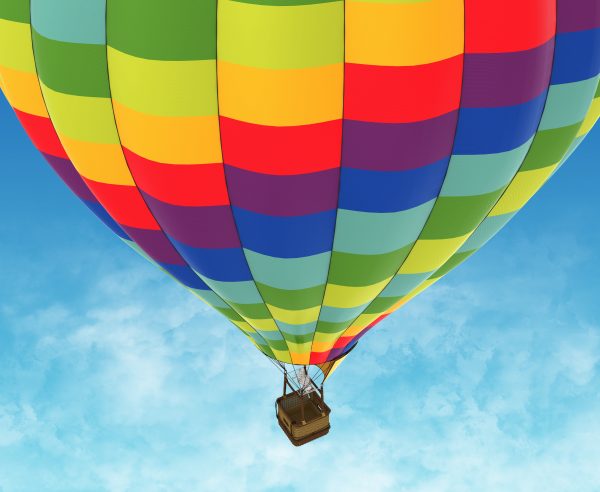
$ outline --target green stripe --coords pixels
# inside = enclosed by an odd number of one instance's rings
[[[295,290],[286,290],[273,287],[257,282],[256,284],[265,302],[271,305],[282,309],[295,310],[299,310],[319,306],[323,298],[325,284],[305,289]]]
[[[264,304],[242,304],[234,303],[230,301],[229,303],[233,309],[235,309],[241,316],[252,319],[271,319],[271,315],[267,308]]]
[[[382,281],[394,275],[398,269],[399,265],[406,257],[413,245],[408,245],[400,249],[392,252],[378,255],[362,255],[333,251],[331,266],[328,282],[336,285],[353,286],[357,287],[372,285]]]
[[[55,91],[70,95],[109,98],[110,94],[108,79],[106,49],[104,45],[70,43],[48,39],[32,29],[33,42],[36,64],[39,75],[44,84]]]
[[[326,322],[319,319],[315,332],[326,333],[340,333],[347,329],[353,320],[349,320],[341,322]]]
[[[236,311],[229,307],[225,308],[212,305],[212,307],[227,318],[232,321],[244,321],[242,317],[240,317],[238,313]]]
[[[288,341],[292,343],[301,344],[307,343],[312,341],[313,337],[312,333],[304,335],[299,334],[297,335],[290,334],[285,332],[283,332],[284,337],[286,341]]]
[[[439,197],[436,203],[426,226],[421,234],[420,239],[435,239],[452,238],[462,236],[472,231],[480,224],[481,220],[485,217],[501,195],[505,188],[503,188],[487,194],[461,197]]]
[[[0,0],[0,19],[23,23],[30,23],[30,0]]]
[[[439,278],[443,276],[463,262],[477,250],[472,250],[470,251],[460,252],[455,254],[441,267],[435,272],[431,275],[430,279],[434,279]]]
[[[282,340],[268,340],[268,344],[270,348],[276,350],[284,352],[288,352],[288,348],[287,344],[284,339],[280,339]]]
[[[582,123],[578,123],[569,126],[539,131],[536,135],[532,146],[528,155],[519,172],[543,168],[558,163],[565,155],[576,136]]]
[[[403,297],[401,296],[395,297],[376,297],[363,313],[364,314],[380,314],[384,312],[392,306],[399,300]]]
[[[109,45],[123,52],[142,58],[161,60],[191,60],[216,59],[216,0],[179,0],[175,1],[157,0],[108,0],[107,15],[107,35]]]

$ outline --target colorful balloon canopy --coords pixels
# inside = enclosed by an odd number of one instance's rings
[[[471,255],[511,219],[567,158],[593,126],[600,113],[600,2],[594,0],[88,0],[2,0],[0,7],[0,74],[3,91],[34,143],[73,192],[121,238],[231,320],[265,355],[285,363],[321,364],[342,356],[373,326]]]

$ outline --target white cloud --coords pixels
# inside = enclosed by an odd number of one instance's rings
[[[531,251],[535,242],[522,240],[512,255],[488,266],[477,260],[430,289],[362,341],[328,386],[328,398],[333,408],[331,435],[301,448],[292,448],[275,423],[273,403],[281,384],[277,371],[234,328],[192,296],[144,265],[112,271],[103,264],[98,279],[82,283],[81,291],[41,308],[17,304],[3,310],[9,350],[0,365],[4,382],[0,382],[0,486],[5,492],[37,490],[42,476],[45,491],[86,491],[137,492],[206,490],[289,491],[408,491],[415,492],[506,491],[585,492],[600,479],[593,463],[599,462],[600,411],[596,395],[600,330],[569,296],[569,272],[578,265],[577,253],[561,254],[575,245],[554,244],[552,253],[535,243],[538,254],[518,256],[515,251]],[[22,471],[34,461],[39,471],[37,478]],[[551,264],[552,283],[543,276]]]

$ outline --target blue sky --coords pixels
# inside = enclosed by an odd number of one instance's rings
[[[330,382],[327,397],[333,410],[330,436],[300,448],[293,448],[277,426],[272,403],[282,388],[279,373],[232,326],[116,239],[57,179],[28,141],[4,101],[0,102],[0,126],[3,145],[0,191],[0,492],[69,491],[309,491],[317,484],[320,491],[402,491],[421,492],[504,491],[584,492],[600,490],[600,283],[599,165],[600,132],[597,128],[569,162],[531,202],[493,241],[466,263],[387,320],[361,342]]]

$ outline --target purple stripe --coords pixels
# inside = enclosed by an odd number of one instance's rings
[[[139,246],[147,254],[155,261],[161,263],[177,265],[184,265],[186,264],[179,254],[172,245],[165,235],[162,230],[156,230],[142,229],[121,225],[123,229]]]
[[[232,205],[247,210],[271,216],[302,216],[335,209],[337,205],[337,200],[339,176],[339,168],[314,173],[294,175],[276,175],[257,173],[226,165],[225,170],[229,194]]]
[[[194,248],[208,248],[215,249],[240,247],[237,231],[230,206],[207,206],[203,207],[171,205],[156,199],[140,190],[145,200],[157,221],[168,235],[178,241]]]
[[[557,21],[557,31],[561,33],[581,31],[594,29],[600,27],[600,2],[597,0],[558,0],[557,9],[558,14]]]
[[[449,156],[452,150],[458,112],[454,111],[438,117],[423,121],[408,123],[387,123],[365,122],[344,119],[343,134],[342,166],[366,170],[399,171],[417,168],[433,163]]]
[[[534,49],[519,52],[480,54],[465,54],[464,78],[461,107],[474,108],[485,108],[517,105],[532,100],[546,90],[550,82],[554,48],[554,39]]]
[[[342,348],[333,348],[330,352],[327,358],[327,361],[332,361],[343,355],[344,352],[348,344]]]
[[[43,153],[42,154],[52,168],[65,183],[74,194],[83,200],[91,202],[98,203],[97,199],[91,192],[75,168],[70,160]]]

